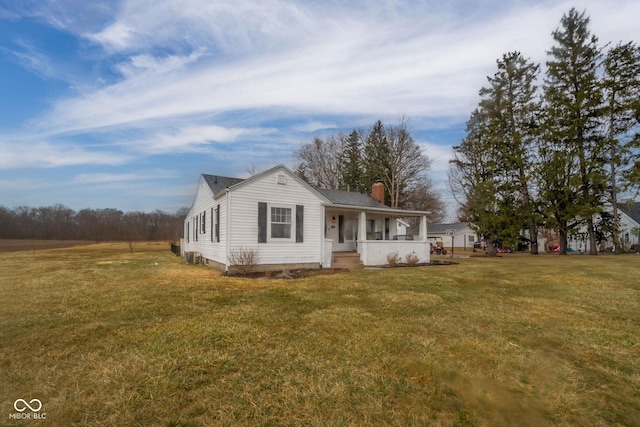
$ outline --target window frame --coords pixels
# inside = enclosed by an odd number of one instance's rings
[[[296,206],[294,205],[275,203],[268,203],[267,206],[267,242],[295,242],[296,240],[295,230],[296,218]],[[273,233],[272,224],[288,224],[289,228],[289,237],[273,237],[272,231]],[[272,221],[273,216],[272,209],[287,209],[289,212],[289,222],[276,222]]]

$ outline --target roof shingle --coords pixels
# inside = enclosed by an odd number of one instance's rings
[[[213,175],[201,174],[211,189],[214,195],[230,186],[237,184],[245,180],[243,179],[235,178]]]
[[[332,202],[333,204],[358,206],[374,208],[390,208],[367,195],[360,193],[341,190],[332,190],[316,188],[316,190]]]

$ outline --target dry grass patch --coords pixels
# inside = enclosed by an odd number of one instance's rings
[[[638,346],[640,323],[639,258],[632,256],[511,256],[498,259],[471,258],[452,266],[357,271],[288,280],[262,280],[227,277],[204,266],[185,265],[162,245],[139,244],[131,255],[126,244],[108,244],[56,250],[0,254],[0,291],[7,302],[0,313],[0,379],[1,415],[9,425],[24,425],[23,421],[7,419],[16,398],[39,398],[48,416],[40,425],[152,425],[171,426],[240,425],[640,425]]]

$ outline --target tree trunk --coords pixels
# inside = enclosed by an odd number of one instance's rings
[[[559,251],[560,255],[567,255],[567,233],[565,229],[561,229],[559,232]]]
[[[594,222],[592,217],[587,220],[587,225],[589,238],[590,248],[589,254],[592,255],[597,255],[597,249],[596,245],[597,245],[594,226]]]
[[[496,251],[495,245],[491,239],[487,239],[485,240],[486,246],[486,254],[489,256],[497,256]]]
[[[538,231],[536,226],[532,225],[529,229],[530,239],[530,254],[535,255],[539,254],[538,245]]]

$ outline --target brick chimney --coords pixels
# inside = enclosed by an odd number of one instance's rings
[[[382,180],[378,180],[373,184],[371,192],[371,197],[376,200],[383,204],[384,204],[384,199],[385,189],[384,184]]]

